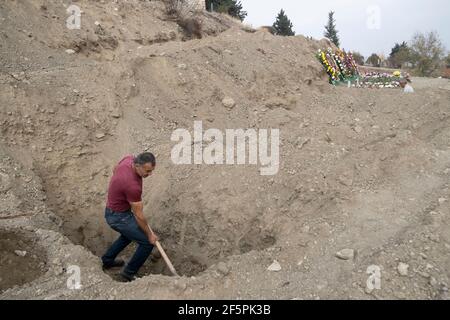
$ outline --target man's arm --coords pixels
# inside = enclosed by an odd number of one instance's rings
[[[139,202],[132,202],[130,203],[132,210],[132,211],[139,226],[144,232],[147,236],[148,239],[151,244],[155,244],[158,239],[156,235],[151,231],[148,225],[147,219],[145,217],[143,211],[143,202],[141,201]]]

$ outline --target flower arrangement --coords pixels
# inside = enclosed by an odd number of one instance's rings
[[[359,76],[359,72],[356,64],[351,54],[348,54],[344,51],[338,49],[335,52],[329,47],[325,53],[323,50],[318,50],[317,57],[324,67],[326,71],[330,78],[330,83],[335,84],[339,82],[346,82],[355,80],[355,78]]]
[[[335,62],[337,67],[338,67],[339,73],[339,79],[343,81],[345,80],[345,78],[348,74],[348,72],[345,65],[342,63],[343,59],[341,59],[342,56],[340,50],[339,50],[335,53],[332,52],[330,48],[329,50],[328,48],[330,56],[332,57]]]
[[[338,49],[334,51],[330,48],[325,51],[318,49],[317,56],[318,59],[324,67],[330,79],[330,83],[334,85],[339,84],[346,84],[350,87],[377,88],[395,88],[400,86],[400,81],[402,76],[401,72],[396,71],[391,74],[387,73],[371,72],[364,75],[361,75],[353,56],[350,52],[348,54],[343,50]]]
[[[349,52],[348,54],[344,52],[344,64],[345,64],[350,76],[355,76],[359,75],[359,71],[356,63],[354,59],[353,54]]]
[[[365,74],[362,78],[360,83],[361,87],[372,88],[395,88],[400,86],[400,81],[401,77],[399,73],[391,74],[387,73],[372,72]]]
[[[333,83],[338,80],[338,73],[335,66],[334,61],[331,61],[331,57],[328,52],[326,53],[323,51],[319,49],[317,55],[317,57],[324,67],[325,67],[326,71],[330,78],[330,83]]]

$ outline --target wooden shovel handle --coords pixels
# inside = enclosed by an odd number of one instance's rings
[[[163,258],[165,262],[169,268],[171,272],[174,276],[179,276],[170,260],[162,247],[159,241],[155,241],[157,242],[155,243],[158,249],[158,250]]]
[[[179,276],[169,258],[162,247],[159,241],[156,241],[155,245],[163,258],[165,262],[169,268],[171,272],[174,276]],[[153,233],[153,230],[148,226],[151,232]]]

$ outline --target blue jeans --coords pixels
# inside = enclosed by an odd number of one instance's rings
[[[151,253],[153,249],[153,245],[149,241],[145,233],[139,226],[132,212],[131,211],[125,212],[115,212],[108,208],[105,208],[105,217],[108,224],[112,229],[120,233],[120,237],[116,240],[102,257],[102,261],[104,265],[112,264],[119,253],[125,249],[134,240],[138,245],[136,251],[123,271],[130,275],[135,275]]]

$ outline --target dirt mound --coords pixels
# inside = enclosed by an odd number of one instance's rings
[[[23,231],[34,232],[37,245],[45,251],[47,272],[33,274],[22,287],[5,290],[1,298],[289,298],[446,298],[449,280],[449,219],[450,129],[448,80],[412,79],[417,93],[406,96],[395,90],[372,90],[330,86],[323,68],[314,54],[330,45],[326,40],[316,41],[301,37],[277,37],[263,31],[256,32],[225,16],[201,12],[203,39],[188,39],[178,24],[165,14],[161,1],[76,1],[82,11],[81,30],[70,30],[64,25],[68,15],[66,1],[4,1],[0,5],[0,180],[0,227],[21,237]],[[162,261],[148,261],[142,271],[143,278],[131,284],[118,283],[102,272],[98,257],[117,236],[106,224],[103,217],[108,181],[114,165],[125,155],[149,150],[157,155],[157,170],[144,186],[145,213],[177,268],[184,277],[171,278]],[[202,121],[203,129],[280,129],[280,165],[277,175],[261,176],[257,165],[175,165],[171,160],[172,132],[179,127],[192,132],[195,121]],[[373,264],[382,268],[383,289],[368,292],[366,269]],[[82,288],[76,291],[67,287],[69,265],[80,267]],[[339,260],[335,254],[346,247],[358,253],[348,261]],[[410,278],[397,274],[398,262],[410,264]],[[280,273],[267,270],[275,259],[282,265]],[[132,247],[122,257],[131,257]]]
[[[40,277],[46,270],[46,258],[42,249],[36,246],[34,242],[31,239],[33,238],[31,232],[18,234],[18,233],[0,231],[0,271],[2,276],[0,279],[0,292],[5,290],[14,286],[19,286],[32,281]]]

